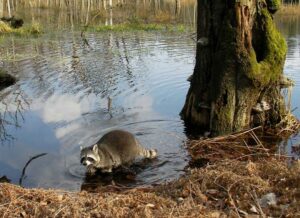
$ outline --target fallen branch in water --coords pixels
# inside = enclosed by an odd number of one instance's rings
[[[22,186],[23,178],[24,178],[27,166],[29,165],[32,160],[33,162],[33,160],[43,156],[47,154],[48,153],[42,153],[40,154],[39,154],[35,156],[34,156],[28,160],[24,167],[22,171],[22,174],[19,180],[19,185]]]

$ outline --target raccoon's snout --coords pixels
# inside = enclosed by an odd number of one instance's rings
[[[88,162],[87,164],[88,160],[87,162],[86,158],[81,158],[80,162],[81,162],[82,165],[87,166],[88,166]]]
[[[80,162],[81,162],[81,164],[85,165],[83,166],[88,166],[95,163],[96,162],[93,158],[89,157],[83,157]]]
[[[87,167],[88,166],[89,166],[93,163],[89,162],[91,161],[85,160],[82,162],[83,165]]]

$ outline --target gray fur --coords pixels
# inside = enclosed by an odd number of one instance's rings
[[[129,165],[138,157],[150,158],[151,159],[157,157],[157,151],[154,149],[148,150],[143,147],[134,136],[134,135],[126,131],[120,130],[114,130],[107,133],[95,144],[91,146],[85,148],[81,148],[81,152],[80,156],[83,165],[87,166],[87,171],[92,174],[99,168],[102,172],[112,172],[112,169],[122,165]]]

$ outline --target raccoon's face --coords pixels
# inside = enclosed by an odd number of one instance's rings
[[[81,147],[80,159],[80,163],[88,168],[95,167],[97,166],[95,166],[99,161],[99,157],[97,145],[93,145],[95,146],[83,148]]]

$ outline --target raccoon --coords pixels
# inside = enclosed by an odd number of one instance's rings
[[[81,164],[87,167],[87,173],[93,175],[99,168],[103,172],[112,172],[113,169],[122,165],[130,165],[138,157],[142,157],[151,159],[157,157],[157,149],[152,149],[148,150],[143,147],[134,136],[134,135],[126,131],[122,130],[114,130],[107,133],[95,144],[91,146],[84,148],[81,147],[80,160]]]

